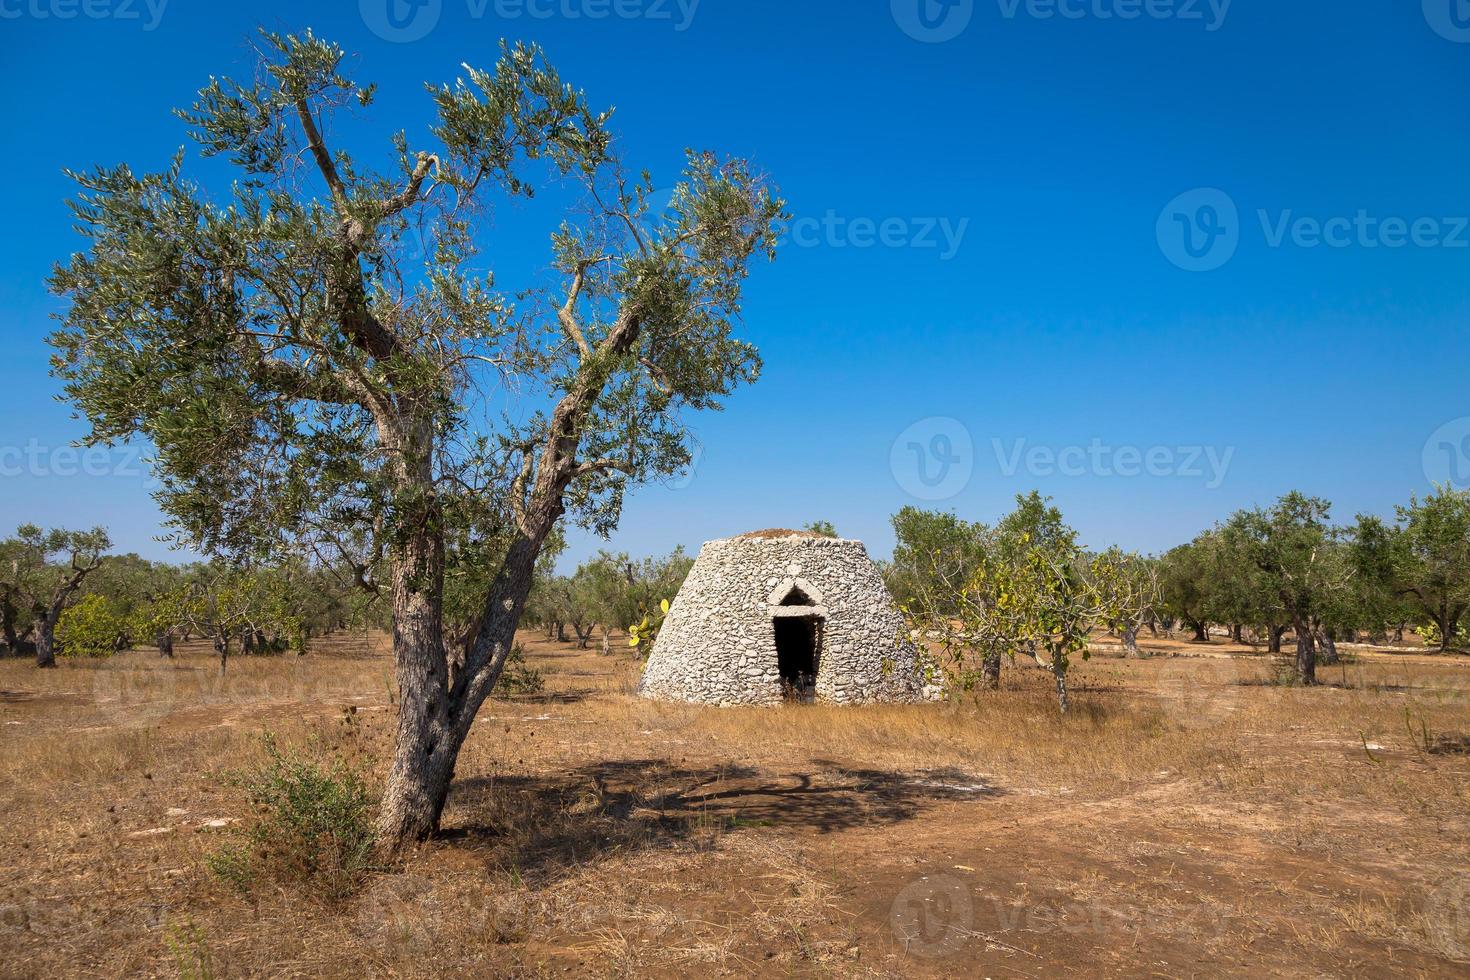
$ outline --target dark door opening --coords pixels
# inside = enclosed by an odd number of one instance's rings
[[[774,619],[775,637],[783,695],[786,700],[807,704],[815,701],[815,687],[820,655],[821,637],[821,621],[817,617],[795,616],[783,616]]]

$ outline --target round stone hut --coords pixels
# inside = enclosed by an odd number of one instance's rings
[[[859,541],[829,538],[798,531],[764,531],[706,543],[664,620],[638,690],[652,699],[727,705],[776,705],[789,702],[847,704],[921,701],[937,695],[928,685],[917,653],[879,571]]]

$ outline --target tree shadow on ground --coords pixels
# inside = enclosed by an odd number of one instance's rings
[[[512,776],[473,778],[455,783],[443,837],[486,852],[491,864],[514,871],[529,883],[553,878],[566,871],[609,856],[652,850],[715,848],[725,834],[761,828],[827,834],[857,827],[892,824],[911,819],[939,803],[980,800],[1000,795],[1000,790],[956,769],[912,773],[850,768],[816,759],[813,772],[771,773],[744,766],[688,767],[655,758],[598,762],[558,776]]]
[[[597,692],[589,688],[581,688],[571,690],[533,694],[508,694],[495,698],[493,703],[508,705],[568,705],[580,703]]]

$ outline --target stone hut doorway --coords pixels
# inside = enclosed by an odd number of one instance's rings
[[[779,603],[772,611],[772,620],[783,698],[790,702],[809,704],[815,701],[817,675],[820,664],[825,610],[820,608],[809,583],[800,580],[791,582],[785,589],[778,589]]]
[[[814,615],[801,616],[781,616],[773,619],[773,624],[784,700],[805,704],[815,702],[817,672],[820,664],[822,621]]]

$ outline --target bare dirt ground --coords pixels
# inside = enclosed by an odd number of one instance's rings
[[[1060,720],[1046,674],[1020,666],[1006,670],[1005,690],[940,706],[726,710],[652,704],[633,697],[637,663],[525,635],[531,662],[548,676],[545,694],[489,703],[462,757],[442,837],[338,907],[281,887],[244,898],[212,878],[202,859],[252,816],[229,775],[260,757],[259,732],[380,766],[391,736],[393,676],[379,637],[337,637],[307,658],[234,658],[224,679],[206,650],[190,647],[171,663],[140,652],[40,673],[24,661],[0,660],[0,974],[7,976],[962,976],[1470,976],[1470,658],[1356,648],[1311,691],[1275,686],[1270,658],[1247,648],[1145,640],[1145,660],[1102,652],[1074,674],[1075,713]]]

